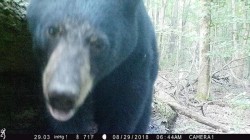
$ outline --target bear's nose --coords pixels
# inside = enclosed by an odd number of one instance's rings
[[[51,106],[53,108],[57,110],[64,111],[62,112],[67,112],[74,108],[76,100],[77,99],[75,95],[71,93],[65,92],[59,92],[53,91],[48,94],[49,96],[49,103]]]

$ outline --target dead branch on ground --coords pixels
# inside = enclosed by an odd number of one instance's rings
[[[211,127],[215,129],[221,130],[221,131],[226,133],[230,132],[230,128],[227,127],[215,121],[208,118],[202,116],[185,107],[181,106],[177,101],[166,93],[162,91],[158,91],[158,93],[155,93],[155,96],[156,100],[160,101],[160,102],[170,106],[172,109],[180,113],[181,114],[186,116],[192,119],[193,119],[198,122],[206,125]]]

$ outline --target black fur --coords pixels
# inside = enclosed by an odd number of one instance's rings
[[[92,89],[84,103],[78,110],[74,117],[66,122],[59,122],[51,118],[50,125],[52,132],[61,133],[70,133],[89,132],[87,127],[92,125],[92,122],[96,123],[98,128],[98,133],[145,133],[147,129],[150,118],[153,87],[154,82],[156,78],[158,69],[158,61],[155,36],[152,25],[146,11],[142,0],[32,0],[28,10],[27,17],[30,29],[33,39],[34,48],[39,63],[43,72],[51,55],[56,48],[58,43],[62,37],[52,39],[46,35],[48,28],[55,25],[64,24],[69,24],[68,31],[75,35],[80,31],[80,38],[73,37],[68,34],[66,35],[74,44],[85,47],[89,54],[91,74],[94,78],[94,81]],[[84,41],[88,38],[88,34],[101,38],[97,45],[101,45],[93,49],[89,43]],[[83,33],[80,28],[84,28],[88,25],[91,29]],[[72,66],[79,64],[72,62]],[[78,49],[73,47],[70,49]],[[86,58],[81,56],[80,58]],[[45,115],[39,115],[42,117]]]

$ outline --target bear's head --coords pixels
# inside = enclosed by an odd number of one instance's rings
[[[49,112],[56,119],[60,121],[66,121],[73,117],[77,110],[84,102],[88,95],[100,80],[110,73],[129,56],[135,47],[137,38],[136,30],[137,24],[135,18],[136,6],[139,0],[108,0],[57,0],[33,0],[29,6],[27,16],[29,26],[33,39],[33,44],[37,59],[41,66],[42,76],[43,92]]]

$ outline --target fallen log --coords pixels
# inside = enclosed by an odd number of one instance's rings
[[[198,122],[206,125],[218,130],[220,130],[225,133],[230,133],[230,128],[212,120],[206,117],[202,116],[195,112],[181,105],[172,97],[166,93],[162,91],[159,91],[155,93],[155,97],[157,101],[163,103],[167,106],[167,105],[171,107],[171,108],[179,113],[188,117]]]

